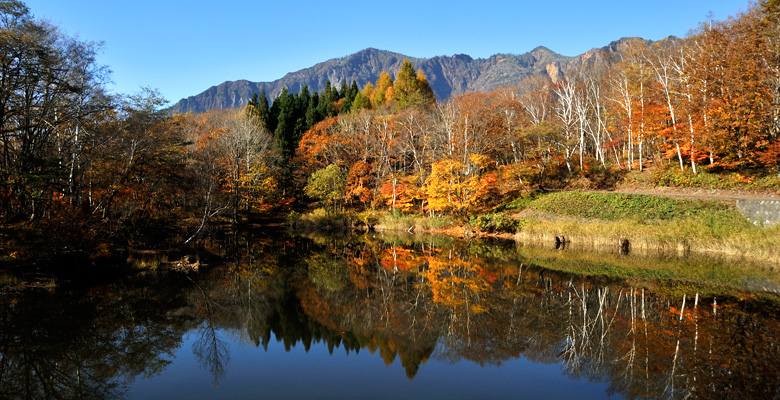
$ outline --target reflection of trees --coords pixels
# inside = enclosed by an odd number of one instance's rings
[[[213,385],[216,387],[225,375],[226,369],[230,359],[229,349],[226,342],[220,338],[217,330],[214,325],[208,322],[204,322],[198,330],[198,338],[193,344],[193,354],[200,364],[213,375]]]
[[[502,252],[494,250],[487,257],[463,244],[404,243],[396,238],[391,244],[370,241],[325,243],[302,267],[309,272],[298,274],[292,281],[306,316],[344,337],[353,335],[359,345],[378,352],[388,364],[398,357],[411,379],[439,342],[437,357],[455,362],[463,359],[485,364],[497,364],[519,357],[547,363],[560,362],[572,377],[609,381],[609,393],[644,398],[722,397],[734,393],[733,397],[771,397],[780,388],[778,368],[769,361],[780,355],[770,344],[776,339],[777,317],[770,307],[760,309],[766,314],[756,314],[749,303],[722,302],[712,313],[712,302],[696,295],[671,299],[620,283],[597,282],[514,263],[508,264],[493,256]],[[328,268],[337,272],[336,284],[323,285],[317,271],[321,257],[326,257]]]
[[[397,360],[411,380],[430,356],[453,362],[466,360],[485,365],[497,365],[521,357],[537,362],[561,364],[565,373],[573,377],[609,382],[608,393],[631,398],[773,398],[780,389],[780,351],[776,345],[780,329],[775,305],[752,300],[701,298],[695,292],[670,298],[658,295],[646,286],[557,273],[517,262],[503,261],[513,250],[492,244],[488,247],[460,242],[410,241],[398,236],[387,242],[360,237],[356,240],[235,236],[222,254],[235,253],[234,261],[183,279],[147,284],[143,281],[112,288],[94,289],[85,298],[63,294],[41,294],[37,302],[25,297],[0,299],[0,397],[114,398],[123,395],[123,380],[156,374],[167,366],[167,356],[179,345],[181,333],[198,326],[193,352],[218,383],[223,376],[229,357],[225,337],[234,337],[266,350],[271,340],[281,341],[286,349],[301,345],[306,351],[317,344],[351,353],[368,350],[390,365]],[[150,287],[168,287],[165,292]]]
[[[112,399],[125,397],[125,382],[139,376],[153,376],[165,368],[174,349],[181,343],[182,320],[166,314],[170,307],[182,299],[170,293],[152,293],[133,286],[122,286],[94,289],[87,294],[76,292],[39,292],[0,297],[0,348],[0,398]]]
[[[345,337],[354,337],[356,348],[364,347],[373,353],[378,351],[386,364],[391,364],[397,357],[409,377],[413,377],[419,367],[429,356],[436,344],[436,333],[431,328],[431,317],[427,292],[422,275],[400,272],[416,265],[409,264],[408,259],[399,259],[399,249],[379,247],[374,243],[355,243],[343,248],[341,252],[331,253],[331,261],[341,265],[340,270],[344,271],[338,291],[329,290],[312,279],[312,274],[302,275],[294,283],[304,311],[319,323]],[[306,268],[310,271],[318,266],[306,261]]]
[[[193,301],[199,305],[204,320],[197,332],[198,338],[193,344],[193,354],[202,367],[210,372],[213,376],[213,386],[216,387],[225,375],[226,369],[230,359],[229,349],[227,343],[221,339],[215,321],[215,314],[219,313],[221,308],[219,303],[212,299],[208,293],[198,283],[194,283],[197,290],[201,295],[200,301]]]

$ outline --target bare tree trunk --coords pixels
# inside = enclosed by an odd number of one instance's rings
[[[683,171],[684,171],[683,161],[681,153],[681,148],[680,150],[679,142],[675,142],[677,154],[678,156],[680,166],[680,170]]]

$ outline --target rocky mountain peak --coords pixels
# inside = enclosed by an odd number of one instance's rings
[[[344,80],[351,83],[354,79],[361,88],[368,82],[375,82],[383,70],[394,76],[399,70],[404,59],[408,59],[425,73],[437,99],[444,99],[470,91],[486,91],[497,87],[516,84],[527,77],[537,75],[547,76],[554,82],[560,81],[572,68],[598,68],[613,61],[614,55],[624,50],[630,38],[622,38],[600,49],[593,49],[577,57],[563,56],[543,46],[539,46],[525,54],[497,54],[486,59],[475,59],[465,54],[427,58],[416,58],[393,52],[374,48],[367,48],[350,55],[325,61],[308,68],[289,73],[280,79],[272,82],[252,82],[244,80],[229,81],[210,88],[199,94],[181,100],[171,107],[171,113],[202,112],[216,108],[240,107],[246,104],[253,94],[265,90],[272,100],[286,87],[290,92],[298,92],[305,85],[311,90],[322,91],[328,79],[334,85],[339,85]]]

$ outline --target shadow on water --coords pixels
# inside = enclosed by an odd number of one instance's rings
[[[518,247],[498,242],[464,242],[449,238],[366,235],[350,237],[293,237],[282,234],[257,232],[246,235],[235,235],[207,245],[225,261],[193,273],[170,272],[139,275],[113,284],[83,289],[5,293],[0,300],[0,398],[125,398],[134,379],[155,377],[176,361],[172,357],[187,332],[195,332],[192,353],[196,362],[213,376],[213,385],[219,386],[232,365],[228,340],[238,340],[254,348],[266,348],[275,339],[288,351],[299,345],[307,351],[317,345],[349,353],[367,351],[389,365],[398,360],[411,381],[430,358],[449,363],[471,362],[484,366],[501,366],[520,357],[537,363],[558,364],[567,377],[608,383],[608,394],[631,398],[770,398],[780,396],[780,349],[776,344],[780,330],[780,318],[776,303],[743,296],[739,298],[695,291],[660,292],[644,281],[600,277],[594,278],[537,267],[518,255]]]

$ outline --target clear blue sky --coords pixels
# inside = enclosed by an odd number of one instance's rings
[[[134,93],[144,86],[156,88],[172,103],[228,80],[273,81],[287,73],[311,66],[318,62],[351,54],[368,47],[393,51],[416,57],[431,57],[439,55],[467,54],[475,58],[485,58],[497,53],[522,54],[541,44],[563,55],[574,56],[622,37],[635,36],[657,40],[669,35],[684,36],[712,13],[715,20],[722,20],[748,8],[748,0],[667,0],[645,1],[607,0],[595,2],[577,0],[505,1],[483,0],[416,1],[402,0],[383,2],[343,0],[339,1],[136,0],[25,0],[35,17],[48,20],[84,40],[105,42],[100,62],[111,67],[114,84],[108,87],[117,93]]]

